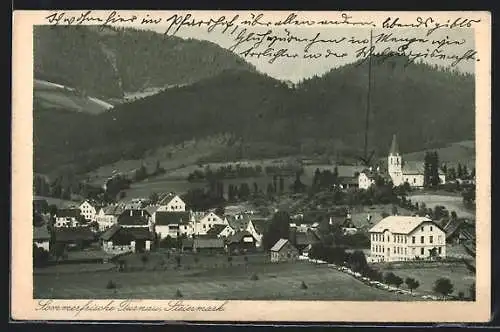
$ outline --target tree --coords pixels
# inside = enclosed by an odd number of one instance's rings
[[[284,179],[281,175],[279,178],[279,192],[282,193],[284,192]]]
[[[275,194],[278,190],[278,177],[275,173],[273,176],[273,187]]]
[[[397,276],[395,276],[393,282],[394,285],[399,288],[403,283],[403,279],[401,277]]]
[[[274,192],[273,187],[273,186],[270,182],[267,187],[267,194],[270,198],[272,196]]]
[[[410,277],[408,277],[405,279],[405,283],[410,291],[411,292],[416,289],[420,286],[419,282],[415,279]]]
[[[452,293],[454,289],[454,287],[449,278],[440,278],[436,280],[434,284],[433,291],[442,295],[445,297]]]
[[[429,152],[426,152],[424,158],[424,187],[429,187],[431,182],[431,169],[432,157],[431,157]]]
[[[241,183],[240,186],[238,193],[239,198],[243,200],[245,200],[249,198],[250,194],[250,189],[247,183]]]
[[[305,185],[302,183],[300,178],[301,176],[300,172],[296,172],[296,177],[294,182],[292,186],[292,189],[294,193],[303,193],[305,190]]]
[[[357,250],[353,252],[353,253],[349,255],[348,260],[347,262],[353,271],[358,272],[363,272],[366,268],[368,266],[365,255],[362,251]]]
[[[266,231],[264,232],[263,239],[263,245],[266,250],[270,249],[279,239],[283,238],[288,239],[290,230],[289,229],[289,225],[291,220],[290,216],[287,212],[283,211],[279,211],[274,214],[270,224]]]
[[[254,182],[253,185],[253,191],[254,195],[257,195],[259,190],[257,182]]]
[[[435,188],[439,185],[440,181],[439,174],[439,158],[438,154],[435,150],[431,155],[431,169],[430,167],[431,175],[430,173],[431,180],[430,178],[431,183],[431,187]]]
[[[396,205],[393,205],[392,208],[392,215],[398,215],[398,209]]]
[[[312,185],[313,190],[316,191],[319,189],[320,183],[321,172],[318,167],[315,171],[314,173]]]

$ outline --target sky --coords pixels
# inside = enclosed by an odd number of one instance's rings
[[[269,63],[270,58],[245,56],[240,53],[252,47],[247,41],[233,51],[242,57],[248,62],[253,64],[259,70],[277,79],[297,82],[315,75],[321,75],[333,68],[357,61],[356,52],[364,44],[353,44],[348,42],[352,37],[356,40],[370,39],[370,28],[335,28],[301,27],[299,28],[273,28],[271,36],[285,37],[291,35],[301,38],[312,38],[319,32],[319,39],[339,39],[345,36],[345,41],[338,43],[318,43],[310,47],[309,52],[326,54],[328,48],[331,53],[341,54],[346,53],[343,57],[323,56],[317,59],[304,59],[303,54],[307,42],[295,42],[289,43],[276,41],[272,48],[276,50],[286,48],[290,54],[296,53],[300,55],[296,58],[280,58],[272,63]],[[438,48],[441,55],[462,55],[469,49],[474,50],[474,33],[472,29],[438,29],[427,37],[425,29],[372,29],[372,44],[375,48],[375,52],[381,52],[388,47],[392,50],[396,50],[406,42],[400,40],[409,38],[426,39],[428,42],[414,42],[406,49],[414,53],[430,53],[439,46],[438,42],[444,40],[449,42],[455,40],[461,45],[445,45]],[[176,37],[207,40],[227,49],[236,44],[235,37],[227,33],[221,33],[222,29],[216,29],[209,33],[206,28],[194,27],[184,27],[176,33]],[[454,68],[463,72],[474,73],[474,66],[475,60],[460,61]],[[420,57],[424,62],[441,66],[449,66],[453,59],[443,60],[437,57],[431,58]],[[399,38],[398,42],[376,42],[381,35],[392,33],[391,38]],[[149,29],[162,33],[167,30],[167,26],[159,25]],[[262,33],[267,32],[268,28],[252,29],[246,32]],[[263,43],[255,51],[263,51],[268,47]]]

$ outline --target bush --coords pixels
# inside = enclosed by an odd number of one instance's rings
[[[304,283],[306,282],[302,281],[300,287],[302,289],[306,289],[309,287]]]
[[[461,301],[462,300],[466,297],[465,296],[463,291],[459,291],[461,292],[458,292],[458,297]]]
[[[112,280],[109,280],[107,284],[106,285],[106,289],[116,289],[117,287],[116,283]]]
[[[434,292],[438,293],[444,296],[446,296],[452,293],[454,288],[453,284],[451,282],[448,278],[440,278],[436,280],[433,288]]]
[[[175,295],[176,298],[182,298],[183,296],[183,295],[179,289],[177,289]]]
[[[259,279],[258,275],[254,273],[250,278],[251,280],[255,281],[259,280]]]

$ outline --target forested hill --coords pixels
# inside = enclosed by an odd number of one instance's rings
[[[188,84],[214,76],[227,69],[242,69],[254,71],[254,67],[232,53],[215,44],[205,41],[166,36],[155,32],[128,28],[107,28],[103,30],[89,26],[35,26],[34,31],[34,56],[35,78],[74,87],[90,95],[106,98],[122,98],[125,92],[137,92],[145,89]]]
[[[137,158],[146,150],[169,144],[220,133],[230,133],[243,140],[251,152],[251,146],[279,146],[289,153],[303,151],[304,143],[311,142],[316,152],[336,153],[329,144],[334,141],[353,151],[362,151],[366,106],[367,70],[366,63],[336,69],[323,76],[310,79],[293,88],[265,75],[244,70],[230,70],[188,86],[169,89],[156,95],[118,106],[113,111],[94,116],[83,114],[74,115],[42,111],[35,113],[35,150],[39,172],[70,162],[80,165],[90,163],[94,166],[122,158]],[[474,138],[474,77],[440,70],[421,64],[402,65],[398,58],[393,62],[373,63],[372,112],[370,122],[370,145],[380,155],[386,155],[393,133],[397,134],[403,152],[417,151],[447,143]],[[257,158],[270,153],[264,149],[255,150],[245,157]]]

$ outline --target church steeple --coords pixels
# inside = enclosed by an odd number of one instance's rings
[[[396,134],[394,134],[393,137],[391,147],[389,153],[391,155],[399,155],[399,149],[397,141]]]

